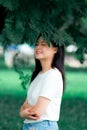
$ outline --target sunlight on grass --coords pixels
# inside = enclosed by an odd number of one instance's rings
[[[64,98],[77,97],[83,98],[87,98],[87,91],[86,93],[87,87],[87,74],[83,72],[66,72],[66,85],[64,94]],[[10,95],[21,96],[21,95],[26,94],[26,89],[25,91],[21,85],[21,80],[19,80],[19,77],[18,72],[17,74],[14,70],[10,69],[11,70],[7,69],[5,70],[0,70],[0,95],[4,95],[6,94]],[[30,73],[31,71],[29,72],[28,70],[27,73]]]
[[[19,74],[14,71],[15,70],[9,69],[11,70],[5,69],[7,70],[1,70],[0,73],[0,95],[12,95],[17,96],[26,95],[24,94],[28,91],[24,89],[23,88],[21,84],[21,80],[19,78]],[[28,71],[27,73],[29,73]]]
[[[64,98],[67,97],[67,98],[72,97],[74,97],[87,98],[87,91],[86,93],[87,87],[87,74],[83,72],[67,72],[66,75],[66,86],[65,91]]]

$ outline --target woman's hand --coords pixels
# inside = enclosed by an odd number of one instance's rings
[[[20,116],[23,118],[28,119],[32,119],[36,120],[39,119],[39,116],[35,115],[35,113],[33,113],[33,114],[29,112],[32,108],[33,106],[28,107],[30,108],[26,108],[21,111],[20,112]]]
[[[23,118],[29,118],[29,112],[27,107],[25,110],[24,108],[21,112],[20,110],[20,116]]]

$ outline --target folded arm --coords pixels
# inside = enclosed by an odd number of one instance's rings
[[[23,118],[29,118],[37,120],[38,119],[43,115],[47,108],[49,103],[50,103],[50,100],[44,97],[40,96],[37,102],[34,106],[32,106],[29,104],[28,103],[27,97],[26,99],[20,110],[20,116]]]

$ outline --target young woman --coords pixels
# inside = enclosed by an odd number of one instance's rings
[[[23,105],[21,106],[20,111],[20,116],[25,119],[24,121],[23,130],[58,130],[58,126],[57,122],[59,119],[60,112],[60,108],[63,90],[64,84],[64,46],[60,46],[60,47],[51,41],[49,46],[43,38],[42,36],[39,36],[36,43],[34,51],[35,55],[35,69],[32,75],[31,82],[27,95],[26,99]]]

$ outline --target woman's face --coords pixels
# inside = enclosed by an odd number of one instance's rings
[[[55,46],[54,48],[52,44],[51,43],[49,47],[45,40],[41,37],[40,36],[36,43],[34,51],[35,55],[35,58],[39,60],[47,59],[52,58],[53,58],[54,54],[57,52],[57,48]]]

